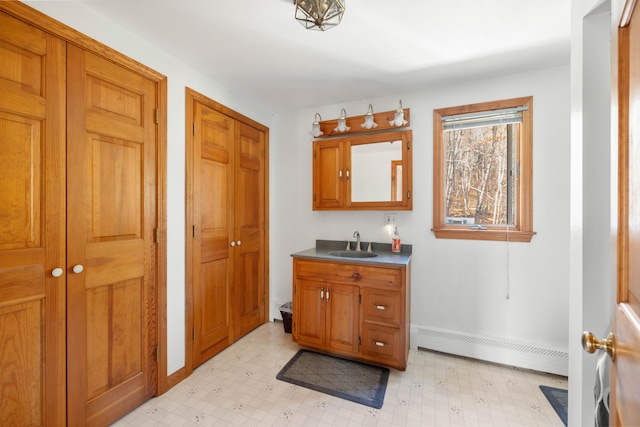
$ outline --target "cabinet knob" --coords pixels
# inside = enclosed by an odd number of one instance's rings
[[[82,273],[84,269],[83,265],[79,264],[76,264],[72,269],[73,272],[77,274]]]
[[[234,247],[236,244],[235,240],[234,242],[233,240],[230,244],[231,247]]]
[[[60,277],[63,275],[64,271],[62,268],[58,267],[52,270],[51,275],[56,278]]]
[[[356,280],[361,278],[361,276],[359,272],[357,272],[353,274],[352,277],[353,279],[357,279]]]
[[[239,246],[241,245],[241,240],[239,240],[235,243]]]

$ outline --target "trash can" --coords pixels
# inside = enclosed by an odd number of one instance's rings
[[[285,333],[292,333],[292,302],[288,302],[280,306],[280,310],[282,317],[284,325],[284,329]]]

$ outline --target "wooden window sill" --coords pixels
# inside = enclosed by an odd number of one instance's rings
[[[536,232],[528,231],[511,230],[507,232],[506,230],[494,230],[490,229],[486,230],[475,230],[459,228],[441,228],[432,230],[437,238],[473,240],[502,241],[529,243]]]

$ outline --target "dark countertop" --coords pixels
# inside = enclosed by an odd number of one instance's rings
[[[347,241],[320,240],[316,240],[316,247],[291,254],[293,258],[305,258],[364,264],[377,265],[407,266],[411,259],[412,245],[402,244],[400,253],[395,253],[391,252],[391,244],[380,243],[372,242],[372,252],[378,256],[366,258],[353,258],[336,256],[328,253],[334,251],[346,251]],[[361,242],[361,247],[362,251],[366,251],[370,242]],[[355,251],[355,242],[350,242],[351,251]]]

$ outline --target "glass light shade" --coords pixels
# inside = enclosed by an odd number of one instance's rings
[[[369,104],[369,108],[367,113],[365,116],[365,122],[361,124],[361,127],[367,129],[371,129],[377,127],[377,125],[374,121],[374,118],[371,104]]]
[[[397,126],[397,127],[405,125],[408,123],[404,118],[404,112],[402,106],[402,102],[400,99],[399,103],[399,107],[396,111],[394,116],[394,120],[393,120],[389,122],[391,126]]]
[[[344,13],[346,0],[295,0],[296,5],[295,18],[304,28],[321,31],[324,31],[336,26],[340,23]]]
[[[338,125],[334,130],[334,131],[339,132],[345,132],[350,130],[351,128],[350,127],[346,125],[346,113],[345,109],[341,109],[341,115],[338,119]]]
[[[310,133],[314,138],[324,135],[320,128],[320,122],[322,119],[319,113],[316,113],[314,123],[313,121],[312,128],[312,129]]]

